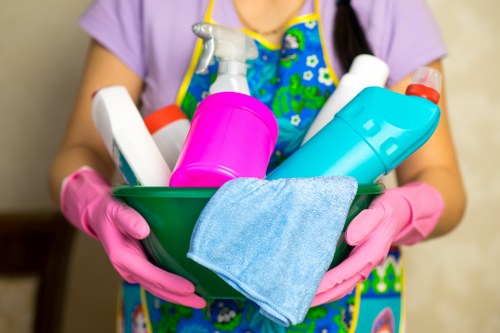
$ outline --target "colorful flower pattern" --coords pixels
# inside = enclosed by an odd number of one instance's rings
[[[191,332],[196,333],[234,332],[241,333],[328,333],[368,332],[380,322],[381,314],[391,313],[391,320],[398,324],[400,320],[400,300],[401,292],[397,286],[401,284],[402,275],[399,251],[392,249],[385,263],[375,269],[369,277],[362,285],[360,293],[360,300],[356,298],[355,291],[335,302],[311,308],[303,322],[297,325],[286,328],[275,323],[260,314],[258,306],[248,300],[209,300],[206,309],[199,310],[165,302],[148,293],[138,285],[124,282],[122,291],[125,296],[123,304],[123,322],[124,332],[132,332],[133,323],[131,319],[139,307],[147,308],[151,331],[157,333]],[[387,284],[387,288],[382,291],[376,286],[383,280]],[[356,315],[364,320],[358,319],[356,332],[352,326]],[[391,327],[398,326],[392,323]],[[355,314],[355,309],[360,312]]]

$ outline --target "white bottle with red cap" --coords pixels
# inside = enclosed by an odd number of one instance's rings
[[[144,119],[146,126],[151,134],[163,157],[167,163],[170,169],[174,169],[176,163],[188,133],[190,127],[190,123],[183,111],[176,104],[171,104],[157,110],[146,117]]]
[[[348,72],[343,75],[338,85],[318,114],[308,130],[301,144],[306,143],[309,139],[322,129],[325,125],[333,119],[334,115],[338,112],[359,93],[365,88],[371,86],[383,87],[387,80],[389,73],[388,65],[382,60],[372,55],[367,54],[357,55],[350,67]]]

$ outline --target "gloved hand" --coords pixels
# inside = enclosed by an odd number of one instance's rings
[[[149,262],[138,240],[144,239],[150,232],[149,226],[139,213],[112,197],[110,185],[96,171],[84,166],[68,176],[63,183],[61,193],[61,207],[64,215],[70,223],[101,242],[113,266],[124,279],[131,283],[138,283],[151,293],[167,301],[196,308],[203,308],[206,304],[205,300],[194,293],[195,287],[191,282],[177,275],[165,271],[155,266]]]
[[[369,208],[364,210],[352,220],[345,234],[346,242],[354,247],[348,258],[325,274],[319,286],[312,304],[314,306],[334,301],[341,298],[353,290],[357,283],[366,279],[374,268],[385,260],[392,245],[412,245],[426,238],[432,231],[436,225],[444,209],[444,202],[439,192],[427,184],[414,182],[401,187],[387,190],[373,201]]]

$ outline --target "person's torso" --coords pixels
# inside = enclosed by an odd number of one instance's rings
[[[377,268],[364,283],[359,284],[353,292],[336,302],[311,308],[302,324],[287,328],[282,327],[263,317],[254,303],[248,300],[209,300],[207,309],[197,310],[165,302],[155,297],[136,285],[124,284],[122,292],[122,320],[124,332],[139,332],[143,329],[150,332],[396,332],[401,322],[401,299],[402,277],[399,252],[394,250],[383,265]],[[327,99],[333,92],[338,81],[329,51],[331,44],[327,43],[318,1],[310,0],[305,5],[298,17],[289,22],[281,44],[273,44],[254,33],[247,31],[255,40],[259,51],[258,58],[249,62],[247,74],[251,95],[266,104],[275,114],[279,127],[279,137],[269,168],[276,166],[298,148],[309,126]],[[155,109],[174,102],[181,107],[188,117],[192,116],[198,103],[207,96],[209,87],[217,73],[218,62],[211,63],[207,74],[194,74],[194,67],[201,53],[201,45],[192,34],[190,28],[197,21],[206,20],[229,26],[238,26],[237,17],[230,1],[205,2],[204,10],[197,9],[196,14],[193,5],[179,6],[193,7],[188,19],[180,14],[175,24],[178,28],[174,33],[168,29],[173,22],[161,24],[150,33],[165,35],[165,48],[170,47],[181,40],[186,47],[178,48],[165,59],[156,59],[148,69],[145,81],[146,88],[143,96],[143,110],[145,114]],[[191,34],[180,33],[181,28]],[[179,11],[189,12],[187,7]]]

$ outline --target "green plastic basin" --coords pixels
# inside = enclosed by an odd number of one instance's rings
[[[199,216],[205,205],[217,189],[213,188],[182,188],[160,187],[126,186],[118,186],[113,189],[113,195],[139,212],[149,224],[151,233],[142,243],[151,261],[159,267],[182,276],[194,283],[198,294],[206,298],[242,298],[243,296],[213,272],[205,267],[186,257],[189,247],[192,231]],[[383,192],[384,186],[376,183],[369,185],[360,185],[349,211],[346,226],[359,212],[367,207],[375,196]],[[338,265],[349,254],[350,248],[341,237],[338,243],[331,267]]]

